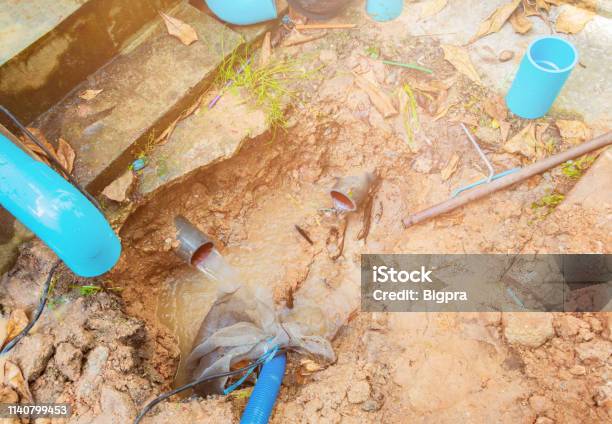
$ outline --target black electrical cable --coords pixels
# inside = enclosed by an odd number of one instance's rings
[[[219,378],[231,376],[251,370],[264,363],[269,358],[263,357],[242,368],[235,370],[217,374],[210,376],[201,378],[179,387],[171,391],[165,393],[159,396],[147,404],[141,411],[132,424],[139,424],[148,412],[153,409],[156,405],[172,396],[206,382],[212,380]],[[280,349],[276,354],[277,355],[284,351],[284,349]]]
[[[101,207],[95,198],[84,189],[75,179],[62,164],[58,162],[53,153],[24,126],[8,109],[1,105],[0,106],[0,111],[10,118],[20,131],[36,144],[45,154],[55,167],[64,173],[69,182],[75,186],[81,193],[93,203],[96,208],[102,212]]]
[[[48,275],[43,288],[43,292],[40,299],[39,304],[33,318],[23,330],[15,337],[0,351],[0,355],[7,354],[19,341],[25,337],[41,316],[48,299],[48,296],[50,289],[51,282],[59,265],[62,263],[58,260],[52,267]]]

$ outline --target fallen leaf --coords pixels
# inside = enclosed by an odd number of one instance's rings
[[[444,58],[449,62],[461,73],[465,75],[473,81],[481,85],[481,80],[470,58],[469,53],[465,48],[457,46],[443,44],[441,46],[444,52]]]
[[[499,121],[501,143],[505,143],[508,137],[511,127],[510,123],[509,123],[505,121]]]
[[[357,73],[353,72],[356,84],[367,93],[370,99],[378,111],[382,114],[384,118],[387,118],[398,114],[398,112],[394,106],[389,96],[380,89],[380,88]]]
[[[562,138],[570,143],[577,144],[592,138],[592,132],[590,128],[585,125],[582,121],[570,120],[557,120],[556,125],[560,132]]]
[[[497,8],[486,20],[482,22],[478,30],[470,42],[473,42],[485,36],[499,31],[517,8],[521,2],[521,0],[512,0],[511,2]]]
[[[29,320],[25,312],[21,309],[16,309],[11,312],[7,325],[6,332],[7,333],[6,337],[5,342],[9,342],[19,334],[28,324]]]
[[[442,179],[445,181],[449,179],[457,169],[459,162],[460,157],[456,154],[453,154],[451,158],[445,167],[442,169],[441,174]]]
[[[103,191],[102,194],[109,199],[118,202],[124,202],[127,198],[128,192],[133,182],[134,177],[132,171],[128,170],[120,177],[107,186]]]
[[[68,173],[71,173],[74,167],[74,163],[76,156],[75,152],[67,141],[60,137],[58,140],[58,147],[56,153],[57,158],[60,164],[66,169]]]
[[[448,5],[448,0],[431,0],[421,3],[419,20],[423,20],[430,17],[435,15],[444,9]]]
[[[570,34],[575,34],[581,31],[590,20],[595,16],[594,12],[579,8],[572,5],[565,5],[562,9],[557,18],[555,25],[555,31]]]
[[[537,142],[541,144],[544,144],[543,136],[548,128],[550,127],[550,123],[539,123],[541,124],[536,124],[535,133],[535,137]]]
[[[4,316],[0,316],[0,347],[4,346],[5,341],[7,340],[8,334],[8,324],[9,320],[5,317]]]
[[[448,95],[448,90],[455,84],[456,80],[456,75],[455,75],[444,80],[435,80],[411,79],[409,83],[412,88],[418,91],[422,92],[435,94],[439,97],[444,95]]]
[[[514,154],[518,153],[528,158],[534,158],[537,153],[537,142],[535,138],[533,122],[529,124],[516,134],[507,142],[504,145],[504,150]]]
[[[104,90],[102,89],[89,89],[80,93],[78,97],[84,100],[88,101],[93,99]]]
[[[28,137],[24,135],[20,138],[26,148],[40,161],[50,165],[50,162],[45,151],[35,143]],[[28,127],[28,131],[52,154],[55,154],[55,149],[49,142],[42,132],[36,128]]]
[[[521,34],[525,34],[530,31],[532,27],[532,23],[527,17],[525,10],[518,7],[511,16],[509,20],[515,32]]]
[[[196,32],[193,27],[186,23],[178,19],[168,15],[162,12],[158,12],[163,19],[169,34],[177,38],[185,45],[189,45],[198,40],[198,36]]]
[[[505,121],[507,117],[507,109],[504,98],[500,96],[496,95],[495,96],[489,97],[484,101],[484,110],[490,117],[494,119],[499,123]]]
[[[33,398],[28,385],[19,367],[15,364],[7,360],[3,359],[0,360],[1,378],[1,382],[5,385],[15,390],[19,394],[21,402],[31,402]]]
[[[266,67],[270,62],[272,52],[271,39],[271,33],[266,31],[262,44],[260,52],[260,57],[259,64],[260,68]]]

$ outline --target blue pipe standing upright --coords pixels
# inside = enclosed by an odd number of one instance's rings
[[[282,353],[264,364],[240,421],[240,424],[267,424],[271,415],[272,411],[278,395],[285,371],[286,365],[286,355]]]
[[[101,212],[78,190],[47,165],[34,159],[5,136],[0,133],[0,204],[51,248],[75,274],[84,277],[94,277],[109,271],[118,261],[121,251],[120,241]]]

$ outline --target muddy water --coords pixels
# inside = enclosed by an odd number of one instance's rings
[[[165,285],[162,286],[158,299],[157,312],[158,319],[178,337],[181,359],[174,383],[176,387],[186,383],[190,380],[185,370],[185,360],[190,352],[201,323],[210,309],[216,298],[218,290],[232,291],[238,283],[238,273],[221,255],[217,250],[213,249],[207,258],[198,264],[198,271],[194,271],[187,267]]]
[[[159,320],[178,337],[181,360],[174,383],[175,387],[189,381],[184,368],[184,363],[191,350],[200,325],[216,298],[217,290],[232,291],[236,284],[264,285],[273,290],[306,276],[312,257],[312,248],[295,229],[295,225],[320,225],[318,209],[331,207],[331,200],[326,188],[312,185],[302,185],[301,189],[285,187],[266,196],[265,202],[251,212],[246,221],[246,238],[239,243],[223,249],[223,256],[216,250],[198,266],[200,272],[195,272],[187,266],[161,287],[157,303],[157,315]]]

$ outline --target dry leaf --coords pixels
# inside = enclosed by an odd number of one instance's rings
[[[97,95],[103,91],[103,89],[89,89],[84,91],[79,94],[79,98],[80,98],[87,101],[94,99]]]
[[[398,112],[394,106],[389,96],[385,93],[377,86],[363,77],[353,72],[356,84],[367,93],[370,99],[378,111],[382,114],[384,118],[387,118],[398,114]]]
[[[537,142],[541,145],[545,144],[544,143],[543,137],[545,133],[550,126],[550,124],[548,123],[539,123],[541,124],[536,124],[535,133],[535,138]]]
[[[456,74],[444,80],[436,80],[414,79],[410,79],[409,83],[412,88],[419,91],[437,94],[449,90],[451,86],[455,85],[456,79]]]
[[[260,57],[259,64],[260,68],[266,67],[270,62],[272,52],[271,39],[271,33],[266,31],[262,44],[260,52]]]
[[[456,154],[453,154],[453,155],[447,164],[441,172],[441,176],[444,181],[448,180],[453,174],[457,169],[459,162],[460,157]]]
[[[8,325],[9,321],[6,317],[2,316],[0,316],[0,348],[4,345],[7,340],[8,334]]]
[[[448,0],[430,0],[425,2],[421,3],[421,7],[419,15],[419,19],[422,20],[430,17],[435,15],[444,9],[448,5]]]
[[[581,31],[590,20],[595,16],[594,12],[583,9],[570,5],[565,5],[562,9],[557,18],[555,26],[556,31],[559,32],[571,34],[575,34]]]
[[[24,135],[20,138],[26,148],[30,150],[40,161],[50,165],[49,159],[47,158],[47,154],[35,143],[28,137]],[[40,141],[47,150],[52,154],[54,154],[55,150],[53,146],[49,142],[41,131],[36,128],[28,127],[28,131],[39,141]]]
[[[76,156],[75,152],[67,141],[60,137],[58,140],[58,147],[56,153],[57,158],[60,164],[70,173],[71,173],[74,167],[74,163]]]
[[[178,19],[170,16],[160,11],[160,15],[163,19],[169,34],[177,38],[185,45],[189,45],[198,40],[197,34],[193,27]]]
[[[525,10],[520,8],[517,8],[510,18],[510,22],[515,32],[521,34],[525,34],[530,31],[532,27],[532,23],[527,17]]]
[[[521,4],[521,0],[512,0],[511,2],[499,7],[483,22],[481,24],[477,32],[470,41],[470,43],[489,34],[498,32],[516,9]]]
[[[510,123],[509,123],[505,121],[499,121],[500,129],[500,133],[501,143],[505,143],[508,137],[511,127]]]
[[[19,309],[15,309],[10,314],[6,329],[6,337],[5,341],[8,343],[20,333],[28,324],[29,320],[24,310]]]
[[[496,120],[500,123],[506,120],[507,116],[507,109],[504,98],[497,95],[492,97],[487,98],[484,103],[484,111],[492,118]]]
[[[1,382],[5,385],[15,390],[19,395],[22,402],[31,402],[33,398],[28,385],[19,367],[13,363],[3,358],[0,362],[1,376]]]
[[[461,73],[465,75],[473,81],[481,85],[481,79],[473,65],[468,52],[465,48],[457,46],[443,44],[441,46],[444,52],[444,58],[449,62]]]
[[[510,153],[518,153],[528,158],[534,158],[537,153],[537,142],[535,138],[534,127],[533,123],[529,123],[528,125],[512,137],[508,142],[504,144],[504,150]]]
[[[578,144],[584,141],[592,139],[592,132],[590,128],[585,125],[582,121],[570,120],[557,120],[556,125],[560,132],[562,138],[567,141],[574,144]]]
[[[103,190],[102,194],[109,199],[118,202],[124,202],[127,198],[128,192],[133,182],[134,177],[132,171],[128,170],[120,177],[114,181]]]

